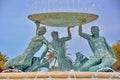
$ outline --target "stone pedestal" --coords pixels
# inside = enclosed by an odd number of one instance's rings
[[[19,73],[0,73],[0,80],[120,80],[119,76],[120,74],[120,73],[105,72],[97,72],[99,73],[95,72],[21,72]]]

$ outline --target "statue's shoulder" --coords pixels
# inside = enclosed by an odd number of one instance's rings
[[[94,37],[91,35],[87,36],[88,41],[89,40],[92,40]]]
[[[43,37],[41,36],[36,36],[32,38],[32,41],[43,40]]]
[[[100,36],[99,38],[103,40],[105,40],[105,37]]]

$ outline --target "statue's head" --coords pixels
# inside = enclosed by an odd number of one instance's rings
[[[77,58],[83,58],[84,56],[84,55],[80,53],[82,52],[77,52],[76,55]]]
[[[58,39],[58,32],[57,31],[53,31],[51,34],[51,35],[53,38],[54,39]]]
[[[46,33],[46,29],[45,26],[40,26],[37,31],[37,34],[40,35],[44,35]]]
[[[99,31],[100,31],[98,26],[92,26],[91,29],[91,33],[95,36],[99,36]]]

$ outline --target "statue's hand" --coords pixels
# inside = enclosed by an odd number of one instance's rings
[[[68,26],[68,29],[70,29],[74,27],[75,26]]]

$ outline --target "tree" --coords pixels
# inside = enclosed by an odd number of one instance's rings
[[[117,61],[113,64],[113,69],[118,70],[116,71],[120,71],[120,40],[118,40],[117,43],[112,46],[113,51],[114,50]]]
[[[0,72],[4,70],[5,69],[4,65],[5,63],[8,59],[8,57],[0,52]]]

